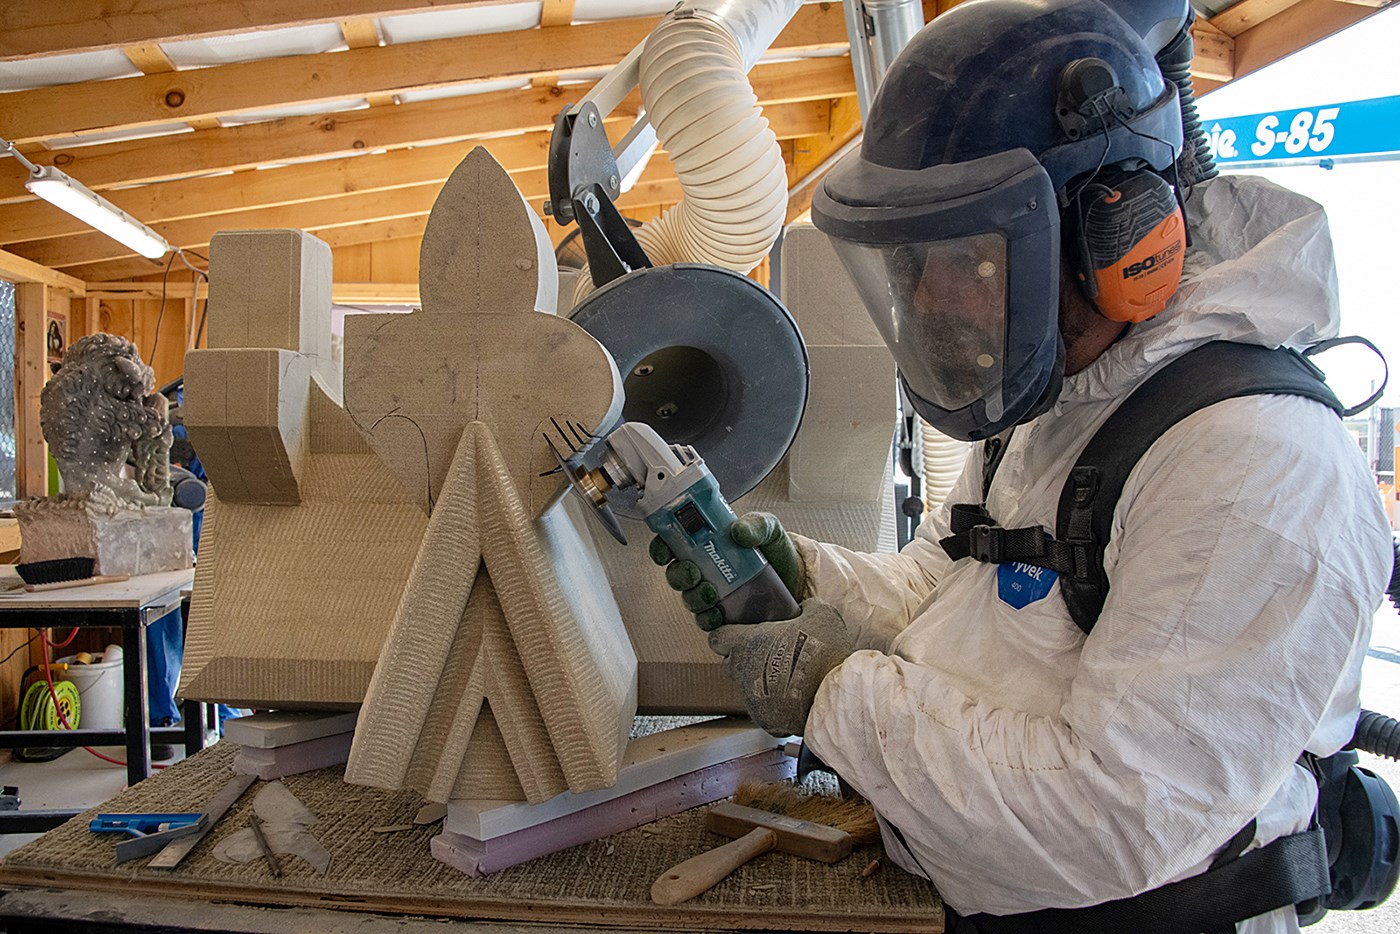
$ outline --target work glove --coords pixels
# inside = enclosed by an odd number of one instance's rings
[[[803,733],[815,695],[824,678],[856,649],[840,613],[831,605],[812,597],[801,604],[801,614],[793,620],[721,626],[709,634],[710,649],[725,658],[725,669],[742,694],[748,714],[757,725],[776,737]]]
[[[795,599],[801,601],[806,594],[807,584],[805,567],[791,539],[776,516],[765,512],[748,512],[730,526],[729,533],[737,545],[758,549],[772,566]],[[686,608],[696,615],[696,622],[702,630],[710,632],[725,624],[715,587],[703,579],[699,567],[689,560],[677,560],[668,545],[658,536],[652,539],[649,548],[650,557],[657,564],[666,567],[666,581],[671,588],[680,592]]]

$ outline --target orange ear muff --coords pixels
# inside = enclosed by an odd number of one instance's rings
[[[1151,172],[1139,171],[1091,185],[1085,195],[1080,234],[1081,276],[1087,292],[1102,314],[1114,321],[1141,322],[1162,311],[1180,284],[1186,247],[1186,230],[1181,211],[1169,183]]]

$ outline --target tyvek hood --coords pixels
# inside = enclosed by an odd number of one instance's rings
[[[1134,327],[1088,368],[1067,379],[1059,403],[1119,397],[1170,359],[1212,340],[1226,340],[1272,347],[1287,346],[1299,349],[1337,334],[1339,323],[1338,291],[1332,243],[1324,210],[1316,202],[1259,177],[1221,176],[1196,187],[1187,206],[1192,238],[1182,285],[1163,313]]]

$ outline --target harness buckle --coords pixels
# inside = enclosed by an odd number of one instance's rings
[[[968,532],[969,556],[983,563],[1001,563],[1004,555],[1004,528],[982,524],[972,527]]]

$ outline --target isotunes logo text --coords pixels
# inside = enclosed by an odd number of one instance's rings
[[[1139,275],[1150,271],[1158,265],[1165,262],[1181,251],[1181,243],[1175,243],[1162,251],[1141,261],[1132,264],[1124,268],[1123,279],[1133,278]]]

